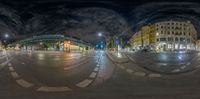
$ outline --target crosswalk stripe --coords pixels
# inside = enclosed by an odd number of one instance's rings
[[[15,71],[13,67],[9,67],[9,71]]]
[[[33,84],[28,82],[23,79],[19,79],[15,81],[21,86],[25,88],[28,88],[33,86]]]
[[[82,81],[75,85],[82,88],[86,87],[92,83],[92,80],[88,79],[86,79]]]
[[[12,77],[16,79],[17,78],[19,78],[19,75],[15,72],[11,72]]]
[[[57,92],[68,91],[72,91],[72,89],[70,89],[70,88],[65,86],[61,87],[53,87],[41,86],[43,87],[39,87],[37,90],[37,91],[50,92]]]
[[[159,74],[149,74],[149,77],[161,77],[161,75]]]
[[[95,78],[97,74],[96,72],[92,72],[89,77],[91,78]]]

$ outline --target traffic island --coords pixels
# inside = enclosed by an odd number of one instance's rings
[[[128,57],[124,54],[120,52],[108,51],[107,52],[106,51],[107,55],[110,59],[111,60],[116,63],[125,63],[129,61]]]

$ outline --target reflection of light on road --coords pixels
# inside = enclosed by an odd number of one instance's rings
[[[38,59],[40,60],[44,60],[44,54],[40,53],[38,55]]]
[[[183,58],[182,54],[179,54],[178,57],[179,60],[182,60]]]
[[[167,58],[166,54],[161,54],[160,58],[162,59],[160,60],[167,60]]]

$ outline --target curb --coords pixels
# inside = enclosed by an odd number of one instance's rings
[[[115,59],[113,55],[109,55],[112,53],[107,52],[106,53],[110,60],[116,63],[127,63],[129,60],[129,58],[124,59],[126,60],[119,59]]]

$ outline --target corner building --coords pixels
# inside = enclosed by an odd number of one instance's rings
[[[170,20],[172,21],[164,21],[149,25],[143,26],[139,31],[134,34],[130,40],[131,44],[134,49],[149,48],[159,51],[164,51],[183,50],[195,50],[195,48],[197,37],[197,32],[193,25],[190,21],[174,21]]]
[[[195,43],[197,39],[197,32],[193,25],[190,21],[183,22],[177,21],[165,21],[161,22],[155,23],[156,31],[156,50],[166,51],[167,50],[180,50],[184,49],[191,50],[195,50]]]

